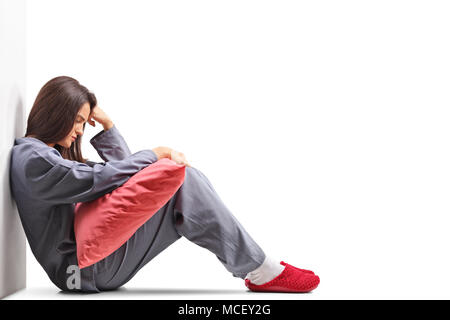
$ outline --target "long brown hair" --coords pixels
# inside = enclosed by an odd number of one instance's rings
[[[91,110],[96,106],[97,102],[95,95],[82,85],[75,79],[67,76],[60,76],[50,80],[42,87],[37,96],[29,115],[27,123],[27,128],[25,136],[32,136],[46,143],[54,143],[63,139],[70,133],[72,129],[79,111],[84,104],[89,102]],[[55,144],[54,148],[57,149],[63,158],[80,162],[85,163],[87,159],[82,158],[81,145],[81,140],[82,136],[78,136],[74,143],[68,148]],[[83,128],[84,129],[86,123],[84,123]]]

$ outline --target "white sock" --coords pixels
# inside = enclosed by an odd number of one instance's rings
[[[278,262],[274,260],[266,255],[264,262],[256,269],[250,272],[245,277],[250,280],[253,284],[260,285],[269,282],[280,274],[281,274],[285,267]]]

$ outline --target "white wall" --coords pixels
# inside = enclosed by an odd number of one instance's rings
[[[25,0],[0,0],[0,191],[0,298],[5,296],[25,287],[26,283],[26,255],[26,242],[24,232],[18,214],[16,205],[11,196],[9,184],[9,161],[10,151],[16,137],[24,136],[25,122],[25,81],[26,71],[25,47],[26,43],[25,34]]]
[[[72,75],[97,94],[100,106],[109,114],[129,143],[132,151],[166,145],[184,152],[191,163],[207,175],[224,201],[268,254],[298,266],[313,269],[321,276],[322,283],[311,297],[332,298],[449,297],[450,277],[449,234],[450,190],[450,94],[450,4],[445,1],[197,1],[159,1],[41,0],[29,2],[27,69],[27,115],[38,91],[47,80],[58,75]],[[240,279],[232,279],[215,257],[183,239],[138,273],[128,286],[158,287],[208,287],[215,278],[214,286],[244,288]],[[34,259],[29,259],[29,286],[53,286]],[[86,157],[99,159],[87,141],[100,129],[87,126],[83,149]]]

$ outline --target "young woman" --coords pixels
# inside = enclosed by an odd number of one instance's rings
[[[73,78],[62,76],[48,81],[39,92],[28,118],[25,137],[16,138],[12,152],[10,182],[11,188],[31,250],[54,284],[62,290],[73,290],[85,292],[96,292],[115,289],[125,284],[147,263],[182,236],[214,253],[227,270],[235,277],[245,278],[245,284],[251,291],[284,292],[309,292],[318,286],[320,278],[311,271],[297,268],[287,263],[269,258],[222,202],[207,177],[199,170],[190,166],[183,153],[165,147],[143,150],[132,154],[118,129],[104,111],[98,106],[95,95]],[[80,270],[80,286],[75,288],[68,286],[71,267],[77,266],[77,253],[73,222],[75,204],[96,199],[118,188],[137,172],[165,157],[185,166],[185,180],[173,197],[137,230],[130,239],[110,255],[96,263]],[[94,120],[101,124],[104,129],[89,141],[105,162],[98,163],[82,158],[81,141],[86,122],[95,127]]]

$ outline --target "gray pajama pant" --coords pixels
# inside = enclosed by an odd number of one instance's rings
[[[115,289],[125,284],[147,263],[182,236],[215,254],[219,260],[233,276],[244,279],[248,272],[252,271],[262,264],[265,258],[265,253],[251,237],[224,204],[207,178],[200,170],[192,167],[186,167],[184,182],[172,198],[145,223],[141,226],[127,242],[109,256],[96,263],[96,269],[95,280],[97,288],[102,291]]]

